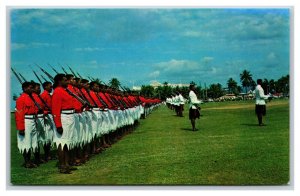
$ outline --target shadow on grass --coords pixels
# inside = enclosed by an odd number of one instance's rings
[[[181,130],[188,131],[192,131],[192,128],[180,128]]]
[[[247,123],[243,123],[239,125],[248,126],[252,126],[259,127],[258,124],[253,124]]]

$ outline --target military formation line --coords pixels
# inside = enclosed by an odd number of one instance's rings
[[[157,107],[162,103],[159,99],[148,98],[129,92],[118,90],[102,84],[98,82],[76,77],[72,74],[57,74],[54,78],[47,72],[50,81],[41,82],[44,90],[41,94],[41,88],[39,83],[26,81],[22,75],[13,70],[14,73],[22,85],[23,93],[17,98],[16,103],[15,115],[17,131],[18,148],[24,159],[23,167],[30,168],[36,168],[41,164],[53,159],[56,155],[51,154],[51,148],[57,150],[58,166],[59,172],[65,174],[69,174],[79,166],[87,162],[92,155],[97,154],[109,147],[123,136],[133,131],[139,123],[140,118],[145,118]],[[40,151],[42,147],[44,151],[44,156],[42,157]],[[35,155],[31,159],[31,153]]]

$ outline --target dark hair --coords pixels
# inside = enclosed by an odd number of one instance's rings
[[[22,89],[24,92],[24,89],[30,87],[28,86],[32,85],[32,82],[27,82],[27,81],[23,83],[22,84]]]
[[[90,87],[92,87],[98,83],[94,81],[93,81],[91,82],[90,83]]]
[[[90,82],[86,79],[82,79],[81,82],[81,83],[85,83],[83,84]]]
[[[65,77],[67,76],[64,74],[58,74],[54,77],[54,81],[53,88],[56,88],[57,87],[59,82],[63,80],[64,76]]]
[[[77,77],[75,78],[73,79],[78,83],[81,79]]]
[[[196,86],[194,84],[190,84],[189,89],[192,89]]]
[[[42,85],[43,89],[44,89],[49,85],[52,83],[48,81],[44,82]]]
[[[33,81],[30,82],[33,87],[40,86],[40,84]]]
[[[262,79],[257,79],[257,84],[261,84],[260,85],[262,84]]]
[[[69,80],[73,77],[75,76],[71,74],[66,74],[67,81],[68,80]]]

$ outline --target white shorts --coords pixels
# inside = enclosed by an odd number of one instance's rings
[[[29,152],[27,151],[31,150],[34,152],[36,152],[38,145],[38,136],[37,132],[35,119],[25,119],[25,135],[23,136],[18,133],[20,132],[17,132],[17,136],[18,148],[21,154],[22,152],[22,155],[24,151]]]
[[[64,133],[60,134],[56,131],[55,130],[54,137],[54,142],[58,148],[59,144],[60,145],[63,147],[66,145],[68,149],[72,149],[73,145],[72,145],[74,140],[76,128],[75,127],[75,114],[61,114],[61,120],[62,124],[63,132]]]

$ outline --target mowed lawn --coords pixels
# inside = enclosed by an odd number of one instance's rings
[[[202,116],[197,122],[198,132],[192,132],[188,116],[188,109],[186,105],[183,118],[176,117],[174,111],[170,110],[165,106],[161,106],[157,109],[146,119],[141,121],[137,129],[132,133],[126,136],[102,153],[91,158],[88,163],[80,167],[70,175],[63,175],[58,173],[55,160],[43,165],[36,169],[26,169],[21,166],[23,159],[17,148],[15,123],[13,115],[11,122],[11,183],[15,185],[147,185],[280,185],[289,183],[289,100],[274,100],[267,104],[267,115],[264,119],[267,126],[263,127],[257,126],[257,121],[254,111],[254,101],[239,102],[207,103],[202,105]]]

